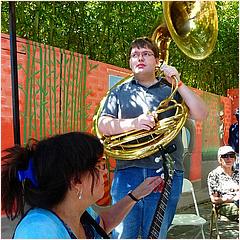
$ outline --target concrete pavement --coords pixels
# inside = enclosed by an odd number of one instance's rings
[[[193,239],[198,234],[200,230],[200,226],[176,226],[172,228],[171,228],[168,233],[168,239]],[[221,239],[239,239],[239,223],[230,221],[225,218],[221,218],[218,224],[220,236]],[[206,201],[199,204],[198,203],[199,210],[201,217],[205,218],[207,222],[203,227],[204,231],[205,238],[209,240],[210,234],[210,228],[209,228],[211,213],[212,204],[208,201],[206,203]],[[189,207],[184,207],[180,209],[177,210],[177,213],[194,213],[195,210],[193,206]],[[201,234],[201,233],[197,236],[198,240],[203,238]],[[216,237],[214,233],[212,238],[216,239]]]

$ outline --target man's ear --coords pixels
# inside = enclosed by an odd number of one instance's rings
[[[129,62],[130,69],[132,69],[132,62],[130,57]]]

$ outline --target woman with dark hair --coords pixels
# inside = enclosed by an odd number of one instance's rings
[[[136,202],[158,188],[162,182],[161,177],[152,177],[147,179],[137,187],[130,186],[130,193],[114,205],[110,207],[101,209],[96,220],[92,219],[86,210],[98,200],[103,197],[104,191],[104,182],[103,177],[107,172],[104,161],[102,160],[103,152],[103,146],[97,137],[89,134],[80,132],[65,133],[67,134],[58,135],[39,141],[31,139],[25,147],[15,146],[6,150],[7,154],[2,157],[2,192],[1,196],[2,202],[2,208],[10,219],[14,219],[20,215],[23,216],[15,230],[13,238],[80,238],[84,239],[89,238],[97,238],[102,237],[107,238],[106,232],[110,233],[113,228],[118,225],[131,209]],[[31,208],[24,213],[25,202]]]

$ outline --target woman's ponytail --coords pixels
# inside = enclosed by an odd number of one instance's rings
[[[7,149],[3,151],[4,155],[2,156],[1,173],[1,194],[2,210],[6,213],[7,217],[12,220],[24,213],[24,195],[25,179],[21,179],[25,169],[29,170],[28,169],[30,164],[32,164],[30,160],[32,156],[32,143],[30,146],[29,142],[25,148],[17,145],[13,147]]]

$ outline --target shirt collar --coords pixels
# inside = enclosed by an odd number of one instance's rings
[[[141,85],[142,86],[134,76],[131,81],[133,85],[134,84],[137,85]],[[151,87],[155,86],[161,82],[162,78],[160,77],[156,77],[156,78],[158,81],[154,84],[149,87]]]
[[[218,165],[217,170],[218,173],[226,175],[226,173],[224,172],[222,167],[220,165],[219,167]],[[233,172],[234,174],[238,173],[239,170],[235,168],[234,170],[233,168]]]

